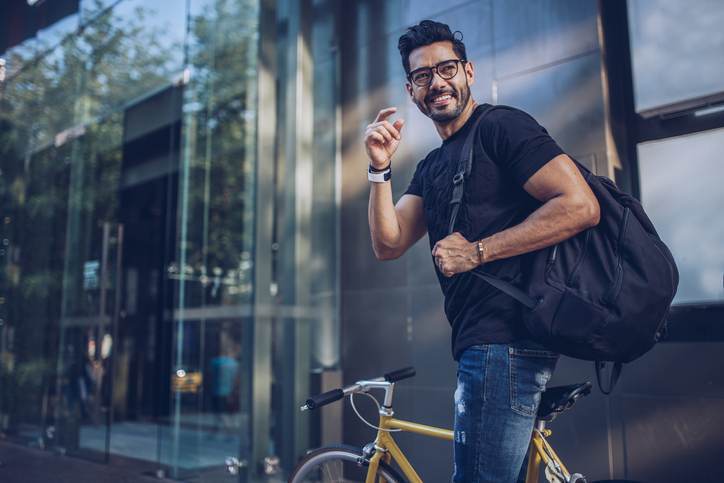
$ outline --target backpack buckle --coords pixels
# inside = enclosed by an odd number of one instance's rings
[[[453,183],[454,185],[458,185],[463,182],[464,178],[464,174],[463,172],[459,172],[455,174],[453,178]]]

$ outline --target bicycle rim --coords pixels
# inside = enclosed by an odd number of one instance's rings
[[[338,447],[331,447],[317,450],[307,455],[297,467],[289,480],[290,483],[339,483],[364,482],[367,474],[368,465],[361,460],[361,451],[357,449]],[[400,477],[395,470],[381,462],[377,473],[382,477],[382,481],[389,483],[402,483],[406,481]]]

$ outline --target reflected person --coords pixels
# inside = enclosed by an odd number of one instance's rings
[[[236,357],[238,353],[232,343],[224,344],[225,347],[219,355],[211,359],[210,363],[211,373],[211,398],[212,408],[217,420],[217,429],[225,429],[232,426],[230,422],[230,413],[234,412],[236,408],[236,403],[238,383],[237,381],[238,377],[239,364]]]

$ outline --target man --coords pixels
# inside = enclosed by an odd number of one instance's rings
[[[540,397],[559,357],[532,342],[522,323],[519,303],[469,272],[482,264],[486,271],[515,283],[525,266],[523,254],[547,247],[599,223],[599,204],[574,163],[529,114],[508,106],[495,106],[477,126],[472,172],[465,182],[465,192],[455,232],[448,236],[453,177],[465,140],[475,120],[488,105],[477,105],[469,90],[475,79],[474,65],[467,60],[462,39],[455,36],[447,25],[426,20],[401,35],[398,45],[407,77],[406,90],[418,109],[432,120],[443,144],[419,162],[406,193],[393,205],[390,164],[402,137],[404,120],[389,120],[397,108],[383,108],[365,131],[364,143],[369,160],[370,197],[368,214],[374,253],[379,260],[396,259],[428,232],[432,256],[445,300],[445,313],[452,326],[452,352],[459,365],[455,401],[454,482],[515,482],[522,468]]]

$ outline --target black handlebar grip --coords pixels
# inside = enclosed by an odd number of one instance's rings
[[[413,367],[408,367],[393,371],[384,375],[385,380],[389,382],[395,382],[404,379],[413,377],[417,373]]]
[[[344,397],[344,393],[342,389],[334,389],[307,399],[305,403],[308,409],[312,410],[343,398]]]

